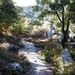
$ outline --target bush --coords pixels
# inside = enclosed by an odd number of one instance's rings
[[[47,62],[52,63],[53,63],[53,59],[54,55],[52,54],[51,53],[49,50],[45,49],[39,52],[39,54],[43,56]]]
[[[75,62],[75,51],[71,51],[70,53],[72,57],[72,58]]]

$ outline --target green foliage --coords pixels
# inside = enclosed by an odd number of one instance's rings
[[[40,26],[41,24],[39,20],[30,20],[29,25],[33,25],[34,26],[35,25]]]
[[[53,70],[53,74],[56,75],[74,75],[75,74],[75,61],[74,62],[74,64],[73,64],[69,66],[64,66],[64,71],[62,72],[58,71],[60,70],[59,66],[59,62],[57,61],[55,61],[60,55],[62,49],[60,48],[55,48],[53,45],[52,49],[49,45],[51,44],[48,44],[48,46],[40,52],[38,53],[45,57],[45,60],[54,66],[56,68],[51,69]],[[75,51],[73,51],[75,50],[71,51],[71,53],[73,60],[75,60],[75,55]],[[48,49],[48,47],[49,47],[49,48]]]
[[[69,14],[69,18],[73,24],[74,22],[75,24],[75,1],[71,3],[69,7],[70,8],[68,8],[70,13]]]
[[[12,1],[13,0],[1,0],[0,3],[1,1],[0,12],[0,25],[6,24],[8,26],[9,24],[10,26],[12,22],[13,23],[15,20],[15,18],[16,20],[18,16],[17,15],[15,7]]]
[[[72,0],[54,0],[52,1],[52,0],[46,0],[46,1],[45,0],[37,0],[36,2],[37,2],[37,5],[34,7],[36,9],[36,12],[39,9],[41,11],[41,14],[39,15],[39,17],[41,19],[44,18],[45,16],[49,14],[56,14],[56,15],[59,15],[57,16],[59,20],[60,19],[61,20],[60,23],[62,23],[62,19],[61,18],[62,17],[62,14],[61,14],[63,8],[66,8],[64,14],[65,16],[64,16],[65,21],[69,17],[69,19],[74,22],[75,20],[74,19],[75,19],[74,15],[75,16],[74,10],[75,11],[75,1],[72,1]],[[65,14],[68,11],[68,12],[73,12],[73,13],[67,13],[67,15]],[[36,8],[37,7],[37,8]],[[67,9],[68,8],[68,9]],[[59,16],[59,17],[58,16]],[[67,18],[66,17],[67,17]],[[66,24],[65,25],[66,25]]]
[[[40,15],[37,17],[40,19],[44,18],[45,16],[51,13],[49,10],[45,9],[43,10],[42,10]]]
[[[51,0],[36,0],[37,4],[41,4],[42,5],[46,4],[50,4]]]
[[[2,33],[2,31],[6,30],[5,33],[7,30],[8,29],[11,27],[14,29],[12,30],[22,31],[24,28],[23,29],[24,25],[23,27],[25,20],[24,16],[25,17],[23,14],[23,9],[21,7],[15,6],[12,0],[0,0],[0,33]]]
[[[40,52],[38,53],[45,57],[45,60],[48,62],[52,63],[54,66],[54,57],[56,57],[60,56],[61,50],[63,48],[56,48],[54,44],[53,42],[52,44],[52,39],[50,39],[49,42],[47,42],[44,49]]]
[[[59,75],[56,69],[53,69],[53,74],[55,75]]]
[[[70,75],[67,71],[66,73],[67,68],[63,73],[58,72],[58,71],[55,67],[53,70],[53,74],[56,75]]]
[[[60,63],[59,65],[60,60],[59,62],[60,58],[58,61],[58,59],[60,56],[62,48],[60,48],[62,47],[58,48],[53,45],[55,44],[50,42],[52,42],[52,39],[50,39],[49,42],[46,43],[46,47],[38,53],[43,56],[44,56],[46,61],[54,66],[56,68],[51,69],[53,70],[53,74],[56,75],[74,75],[75,73],[75,53],[74,49],[69,49],[70,52],[73,59],[74,63],[68,66],[62,66],[64,67],[64,71],[61,72],[61,68],[59,67]],[[57,41],[57,43],[58,43],[58,42]]]
[[[18,31],[16,32],[21,32],[25,30],[25,24],[24,26],[25,20],[25,15],[23,13],[23,9],[20,7],[16,7],[17,11],[16,11],[18,16],[18,20],[17,18],[16,22],[12,23],[11,30]]]
[[[75,4],[74,6],[75,2],[75,1],[69,0],[45,0],[47,1],[43,0],[37,0],[38,4],[36,5],[40,7],[37,8],[41,9],[40,12],[41,10],[40,19],[41,19],[49,15],[56,15],[61,24],[58,25],[61,25],[62,32],[64,35],[63,34],[63,39],[62,46],[65,47],[65,40],[67,40],[67,35],[69,28],[70,22],[75,23],[75,11],[74,13],[75,9]],[[66,31],[66,32],[65,33],[65,31]]]
[[[69,5],[70,4],[70,0],[60,0],[60,4],[61,2],[62,6],[65,5]]]
[[[66,67],[63,68],[65,69],[62,73],[58,72],[58,71],[55,67],[53,70],[53,74],[56,75],[75,75],[75,67],[73,67],[74,65]]]
[[[24,26],[20,24],[16,24],[12,25],[11,31],[12,30],[13,30],[17,32],[22,32],[24,30]]]
[[[58,22],[56,25],[58,28],[61,28],[61,23]]]
[[[72,58],[75,62],[75,53],[74,49],[71,48],[70,53],[72,57]]]
[[[70,9],[69,10],[73,12],[75,11],[75,2],[72,2],[70,5]]]
[[[75,67],[70,73],[70,75],[75,75]]]
[[[39,9],[40,11],[39,6],[33,6],[32,9],[35,13],[36,10],[38,13]]]
[[[54,63],[53,62],[52,58],[53,56],[49,50],[45,49],[40,52],[38,53],[45,57],[45,60],[50,63]]]

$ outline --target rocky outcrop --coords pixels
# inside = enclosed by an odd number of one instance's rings
[[[71,56],[68,50],[66,49],[65,49],[61,51],[61,55],[62,61],[64,64],[69,64],[73,62],[71,61],[73,61]]]

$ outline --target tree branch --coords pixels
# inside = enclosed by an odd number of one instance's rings
[[[56,14],[60,22],[62,23],[62,20],[61,20],[59,15],[56,10]]]

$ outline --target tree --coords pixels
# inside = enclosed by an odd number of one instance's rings
[[[23,13],[23,8],[18,6],[14,7],[17,9],[16,11],[18,18],[13,24],[12,22],[11,29],[17,32],[23,32],[21,31],[25,30],[25,19],[26,21],[25,16]]]
[[[24,30],[25,14],[24,16],[23,12],[23,8],[19,7],[20,6],[15,6],[13,1],[11,0],[0,0],[0,31],[1,35],[3,31],[5,32],[10,28],[13,30],[15,30],[19,32],[23,30]]]
[[[18,15],[17,14],[16,9],[12,0],[0,0],[0,31],[6,30],[10,27],[9,26],[13,25],[11,24],[13,23],[18,19]]]
[[[62,44],[63,49],[65,47],[65,43],[67,39],[67,36],[69,29],[70,22],[75,22],[75,4],[74,6],[75,1],[73,0],[36,0],[37,4],[35,7],[36,10],[41,10],[41,15],[40,13],[39,18],[42,18],[46,16],[47,15],[51,15],[49,14],[53,15],[52,14],[57,16],[57,17],[61,24],[62,32],[63,35]]]

